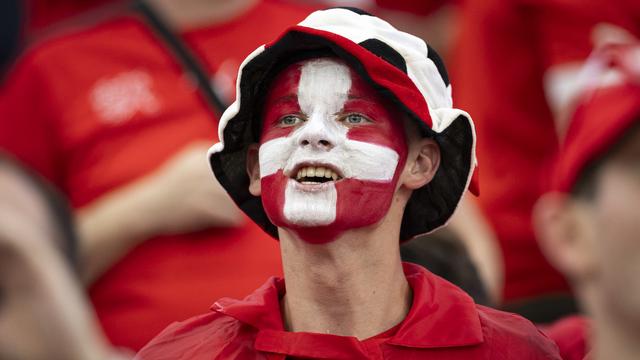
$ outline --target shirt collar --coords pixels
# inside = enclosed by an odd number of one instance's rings
[[[418,265],[403,263],[404,273],[413,291],[413,302],[410,311],[399,327],[397,332],[385,343],[393,345],[414,348],[434,348],[468,346],[483,343],[483,337],[479,316],[473,300],[459,288],[431,273]],[[350,352],[353,358],[366,357],[366,351],[360,341],[353,337],[349,337],[321,334],[285,332],[280,309],[280,299],[285,292],[284,279],[272,277],[261,287],[243,300],[225,298],[217,301],[210,310],[225,314],[258,329],[258,334],[255,345],[257,350],[295,355],[310,355],[323,358],[317,354],[308,354],[316,349],[323,349],[344,354]],[[304,349],[295,349],[298,343],[309,344],[316,344],[319,346],[308,346]],[[337,354],[323,354],[329,357],[343,358]]]

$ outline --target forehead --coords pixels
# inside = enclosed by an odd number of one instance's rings
[[[334,86],[336,82],[345,83],[345,80],[349,82],[348,91],[349,98],[354,98],[365,99],[383,105],[390,105],[388,100],[384,98],[368,83],[358,74],[343,61],[337,58],[328,58],[318,58],[299,61],[287,66],[275,76],[271,84],[267,90],[267,102],[279,101],[297,101],[299,96],[298,92],[301,78],[305,77],[305,84],[311,83],[318,91],[322,90],[325,97],[332,96],[342,96],[342,86]]]

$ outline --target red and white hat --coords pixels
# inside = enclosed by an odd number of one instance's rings
[[[570,192],[584,169],[603,155],[624,136],[629,129],[640,122],[640,45],[609,45],[594,52],[585,65],[583,75],[585,88],[569,124],[568,130],[557,155],[552,180],[552,188],[557,191]]]
[[[262,105],[270,81],[286,66],[305,59],[330,55],[342,59],[367,82],[419,125],[423,135],[435,139],[441,148],[441,163],[433,181],[414,192],[406,207],[401,228],[401,240],[407,240],[418,235],[430,232],[446,224],[461,200],[463,194],[472,182],[472,176],[476,167],[474,125],[468,113],[452,107],[451,87],[444,64],[436,52],[418,37],[398,30],[383,20],[355,8],[333,8],[312,13],[298,25],[289,28],[274,41],[259,47],[244,60],[238,73],[236,100],[224,113],[219,124],[219,142],[209,149],[209,161],[217,178],[239,207],[269,234],[277,238],[277,230],[267,217],[260,198],[252,195],[248,192],[249,179],[246,173],[246,151],[249,145],[258,142]],[[477,192],[477,184],[473,180],[472,191]]]

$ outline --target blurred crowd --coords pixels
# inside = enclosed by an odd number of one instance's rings
[[[480,196],[467,195],[447,228],[401,245],[402,259],[422,265],[467,291],[478,303],[524,315],[555,341],[564,359],[640,359],[640,238],[640,44],[640,3],[622,0],[516,0],[326,0],[29,0],[4,0],[0,10],[0,359],[128,359],[169,324],[203,312],[219,297],[244,297],[270,276],[282,274],[278,244],[240,211],[210,172],[204,153],[217,139],[218,118],[234,98],[236,74],[243,58],[258,46],[270,40],[314,10],[332,6],[358,6],[427,41],[446,58],[456,106],[470,112],[476,125]]]

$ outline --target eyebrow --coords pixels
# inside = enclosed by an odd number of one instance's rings
[[[361,100],[375,103],[376,101],[370,98],[371,97],[359,96],[361,95],[348,94],[347,99],[350,100]]]
[[[274,101],[277,103],[281,103],[293,101],[297,101],[297,95],[293,94],[289,94],[278,98]]]

